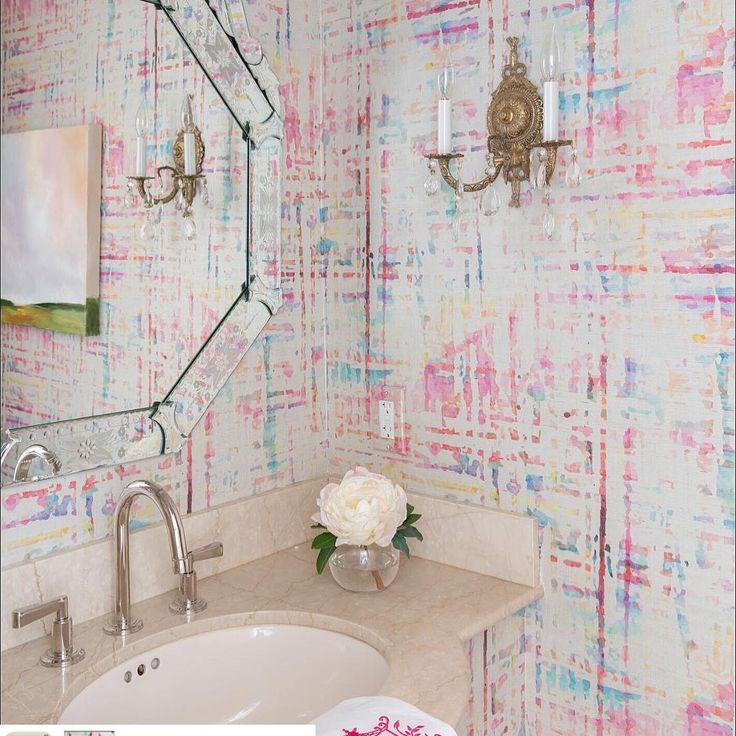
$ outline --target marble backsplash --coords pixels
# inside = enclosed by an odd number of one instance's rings
[[[530,587],[538,586],[538,531],[535,519],[465,504],[453,503],[409,493],[408,500],[422,516],[418,524],[426,540],[420,543],[410,540],[413,555]],[[316,498],[327,479],[323,478],[296,484],[274,491],[182,517],[189,549],[220,540],[224,547],[223,557],[197,563],[198,578],[202,579],[303,542],[313,536],[311,516],[316,510]],[[1,574],[4,609],[8,611],[63,594],[69,595],[71,615],[78,624],[113,610],[114,552],[112,539],[100,541],[7,568]],[[130,546],[132,602],[136,603],[173,589],[176,585],[167,538],[162,525],[156,524],[132,533]],[[10,616],[4,616],[0,624],[2,648],[6,649],[47,634],[51,623],[45,619],[18,630],[10,629]]]

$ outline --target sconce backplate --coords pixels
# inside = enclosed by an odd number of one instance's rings
[[[543,124],[543,102],[535,86],[526,77],[527,69],[526,65],[518,61],[518,38],[512,37],[507,39],[510,46],[510,61],[503,67],[503,78],[493,93],[487,113],[487,127],[489,134],[488,148],[490,152],[502,153],[507,152],[510,146],[527,148],[540,141]]]
[[[487,126],[489,134],[489,150],[502,152],[501,138],[505,144],[516,144],[527,146],[540,141],[543,122],[543,107],[542,100],[534,85],[522,75],[513,74],[505,77],[492,95],[492,99],[487,114]]]

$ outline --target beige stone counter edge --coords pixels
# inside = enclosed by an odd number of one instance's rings
[[[390,675],[381,693],[406,700],[449,724],[458,725],[464,715],[470,690],[470,670],[465,641],[542,597],[542,586],[529,587],[422,559],[403,561],[398,580],[381,594],[354,594],[341,590],[328,575],[316,576],[313,553],[305,543],[202,580],[201,591],[211,605],[189,623],[168,613],[169,593],[137,603],[135,612],[144,619],[145,629],[123,641],[102,634],[103,617],[83,623],[77,630],[77,643],[87,649],[87,659],[63,673],[41,667],[37,660],[49,642],[40,638],[6,651],[2,658],[2,723],[55,723],[70,700],[101,674],[124,661],[176,639],[215,629],[251,624],[283,623],[314,625],[356,637],[377,648],[390,662]]]

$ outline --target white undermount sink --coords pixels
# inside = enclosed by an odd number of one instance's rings
[[[206,632],[165,644],[116,666],[90,684],[73,699],[59,717],[60,724],[118,723],[127,724],[307,723],[346,698],[378,693],[388,675],[388,664],[381,654],[366,643],[345,635],[313,627],[290,625],[251,625]]]

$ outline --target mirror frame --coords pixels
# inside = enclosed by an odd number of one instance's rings
[[[164,398],[151,406],[100,415],[5,430],[2,443],[0,483],[4,487],[91,470],[95,468],[137,461],[180,450],[224,384],[282,303],[281,279],[281,203],[283,122],[278,80],[249,30],[244,0],[193,0],[141,0],[153,5],[168,18],[242,131],[247,148],[247,184],[245,220],[247,251],[245,280],[236,299]],[[41,445],[55,455],[60,464],[57,471],[47,461],[30,479],[14,480],[19,458],[31,445]]]

